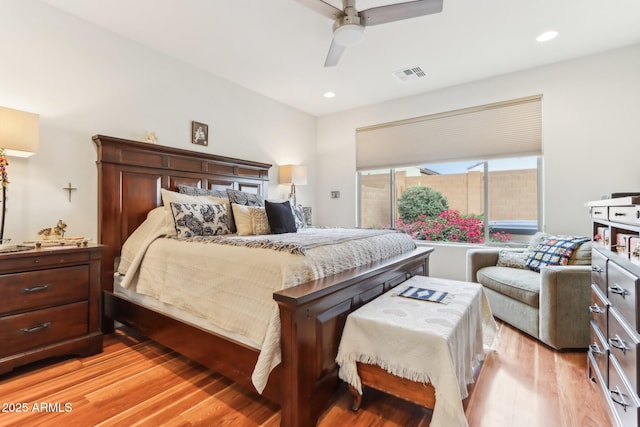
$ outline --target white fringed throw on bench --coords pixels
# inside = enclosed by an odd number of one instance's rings
[[[336,360],[340,366],[339,377],[362,393],[362,385],[358,375],[356,362],[378,365],[392,374],[412,381],[432,384],[436,391],[436,400],[431,423],[431,427],[447,427],[468,426],[461,401],[468,396],[467,385],[473,382],[473,369],[485,356],[484,344],[490,349],[495,339],[497,328],[487,300],[479,284],[416,276],[350,314],[347,319]],[[448,304],[424,301],[396,296],[410,286],[450,292],[454,296]]]

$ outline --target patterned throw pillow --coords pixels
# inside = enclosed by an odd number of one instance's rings
[[[575,249],[590,239],[586,237],[557,236],[553,236],[542,242],[531,255],[527,262],[527,267],[532,270],[539,272],[541,267],[559,265],[567,265],[569,260]]]
[[[530,252],[524,252],[504,250],[500,250],[499,253],[498,260],[496,265],[499,266],[515,268],[526,269],[527,267],[527,262],[531,254]]]
[[[295,205],[291,204],[292,214],[293,212],[296,228],[298,229],[302,229],[307,227],[306,219],[304,211],[302,206],[300,205]]]
[[[235,203],[240,205],[251,206],[264,206],[264,202],[262,198],[258,195],[236,190],[226,189],[227,195],[231,203]]]
[[[224,234],[229,234],[229,229],[227,223],[227,207],[223,204],[184,204],[171,202],[170,206],[173,214],[175,226],[178,237],[210,236]]]
[[[197,196],[208,195],[221,198],[228,198],[226,190],[220,190],[206,189],[179,184],[178,187],[179,193],[184,194]]]

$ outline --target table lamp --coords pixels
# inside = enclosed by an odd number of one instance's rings
[[[307,185],[307,170],[305,166],[295,165],[287,164],[289,165],[281,165],[279,168],[279,184],[290,184],[291,186],[289,197],[292,201],[295,206],[297,204],[296,199],[296,194],[295,185]]]
[[[0,245],[5,243],[4,237],[6,204],[7,188],[9,183],[6,169],[8,162],[6,157],[10,156],[19,157],[28,157],[36,153],[38,149],[39,131],[39,115],[4,107],[0,107],[0,182],[2,186],[2,200],[0,226]]]

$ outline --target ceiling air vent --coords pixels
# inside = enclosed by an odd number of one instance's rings
[[[426,77],[426,74],[422,68],[417,66],[406,69],[394,72],[394,74],[399,80],[404,81],[408,81],[415,80],[419,78]]]

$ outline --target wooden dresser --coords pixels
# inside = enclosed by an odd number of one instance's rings
[[[102,352],[102,335],[100,329],[100,276],[102,251],[104,247],[100,245],[90,245],[85,247],[69,246],[46,247],[20,252],[0,253],[0,374],[8,372],[18,366],[49,357],[72,354],[85,356]]]
[[[638,393],[640,386],[640,303],[640,197],[631,196],[627,197],[601,200],[588,203],[592,219],[593,229],[592,286],[592,302],[589,308],[592,316],[591,327],[591,342],[588,354],[588,376],[601,386],[603,395],[610,409],[612,424],[618,426],[637,426],[640,419],[640,400]]]

